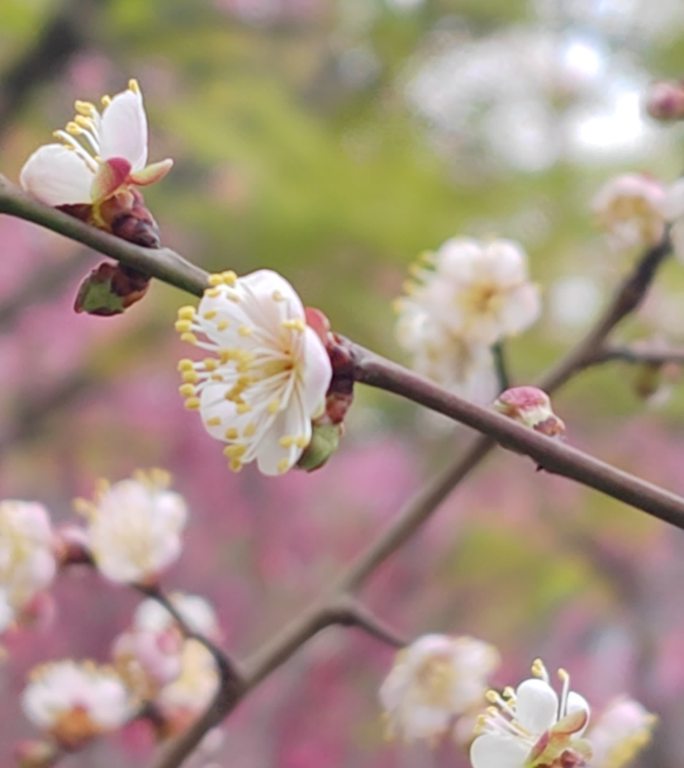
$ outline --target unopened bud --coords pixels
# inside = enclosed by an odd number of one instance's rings
[[[652,84],[646,96],[645,106],[648,114],[654,119],[665,122],[670,122],[684,119],[684,82],[661,81]]]
[[[79,287],[75,301],[74,308],[77,313],[84,312],[98,316],[110,316],[123,313],[127,308],[143,298],[149,286],[150,277],[128,267],[104,262],[91,272]]]
[[[550,437],[561,437],[565,431],[565,423],[553,413],[550,400],[547,394],[538,388],[530,386],[522,386],[508,389],[499,395],[493,405],[494,409],[523,425]]]
[[[328,460],[338,449],[343,425],[335,424],[323,423],[325,424],[314,424],[311,441],[302,454],[297,464],[298,468],[308,471],[312,471],[323,466]]]

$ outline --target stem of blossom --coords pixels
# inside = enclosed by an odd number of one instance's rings
[[[85,245],[139,271],[200,297],[208,284],[208,273],[168,248],[150,249],[139,246],[109,234],[63,212],[35,201],[0,175],[0,213],[5,213],[35,223]]]
[[[491,347],[498,381],[498,386],[499,392],[503,392],[511,386],[511,382],[507,364],[504,345],[503,341],[499,341]]]

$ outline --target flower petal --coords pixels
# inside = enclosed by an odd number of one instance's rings
[[[311,438],[311,421],[308,415],[303,410],[301,402],[298,397],[293,397],[284,409],[277,415],[272,424],[261,440],[256,450],[256,459],[260,471],[268,475],[277,475],[282,474],[292,468],[305,448],[296,446],[284,447],[280,439],[285,438],[300,437],[307,445]]]
[[[20,183],[22,188],[38,200],[50,206],[81,204],[89,204],[91,199],[90,194],[94,173],[75,152],[59,144],[49,144],[41,147],[32,154],[23,166],[20,175]]]
[[[134,172],[142,170],[145,166],[147,161],[147,122],[141,93],[129,89],[115,96],[103,112],[100,130],[100,152],[103,159],[108,159],[114,157],[122,157],[129,161]]]
[[[558,697],[554,690],[544,681],[537,679],[528,679],[519,685],[516,692],[517,703],[516,710],[516,718],[522,726],[533,734],[537,735],[548,729],[556,722],[558,710]]]
[[[146,186],[155,183],[165,177],[172,167],[174,161],[168,157],[167,159],[149,165],[131,174],[130,178],[133,183],[139,186]]]
[[[303,347],[302,352],[304,359],[304,369],[302,373],[301,392],[302,404],[307,414],[313,417],[323,404],[332,376],[332,368],[329,356],[323,344],[318,336],[308,325],[304,332]]]
[[[471,746],[470,757],[473,768],[523,768],[528,753],[527,749],[523,743],[511,737],[493,734],[484,734],[477,737]]]

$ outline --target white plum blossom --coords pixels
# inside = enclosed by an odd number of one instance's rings
[[[162,470],[152,470],[148,472],[137,472],[134,477],[110,485],[105,483],[98,493],[94,503],[79,501],[77,507],[87,518],[88,546],[98,570],[111,581],[122,583],[153,583],[159,574],[179,556],[181,549],[181,534],[185,525],[187,513],[185,501],[179,494],[169,490],[170,476]]]
[[[519,245],[509,240],[495,240],[483,242],[468,238],[452,238],[444,243],[435,253],[425,259],[426,265],[413,270],[417,283],[407,285],[409,295],[443,327],[472,343],[491,345],[506,337],[518,334],[535,322],[540,313],[540,296],[538,286],[530,282],[527,273],[527,256]]]
[[[171,731],[175,732],[188,726],[200,712],[204,711],[218,689],[219,679],[215,661],[210,651],[200,641],[187,638],[182,647],[180,673],[176,678],[161,689],[155,699],[155,703]]]
[[[499,384],[494,357],[491,349],[487,345],[469,342],[437,322],[428,309],[408,298],[403,298],[398,301],[399,314],[396,329],[396,336],[401,346],[411,354],[413,369],[453,392],[471,401],[483,404],[491,402],[497,394]]]
[[[592,207],[600,227],[606,231],[614,248],[648,247],[657,244],[663,236],[665,225],[666,190],[664,185],[658,180],[642,174],[631,173],[618,176],[610,180],[599,190],[594,199]]]
[[[479,241],[467,238],[454,238],[447,241],[434,253],[423,254],[410,270],[413,278],[405,283],[406,295],[397,301],[397,337],[400,344],[411,354],[415,369],[467,399],[483,403],[492,401],[498,389],[497,373],[491,347],[507,337],[518,334],[535,322],[541,311],[539,288],[528,280],[526,255],[519,245],[509,240]]]
[[[22,704],[25,715],[39,729],[52,737],[65,749],[78,749],[94,737],[119,729],[133,716],[136,704],[123,682],[113,669],[87,661],[78,663],[71,659],[42,665],[32,670],[29,682],[22,695]]]
[[[15,500],[0,501],[0,634],[13,622],[21,618],[22,612],[36,596],[50,585],[56,573],[56,560],[53,551],[53,534],[47,510],[41,504]]]
[[[113,657],[117,669],[130,686],[142,697],[148,699],[153,697],[163,685],[171,682],[181,674],[183,648],[185,641],[181,630],[171,614],[156,600],[149,598],[141,603],[135,612],[131,627],[116,639],[113,646]],[[220,630],[215,612],[207,601],[198,596],[175,593],[169,597],[190,629],[212,639],[219,639]]]
[[[409,741],[424,739],[433,741],[446,733],[455,719],[483,700],[489,676],[499,664],[498,652],[490,645],[474,638],[430,634],[420,638],[397,654],[394,666],[380,688],[379,697],[385,712],[388,734]]]
[[[591,728],[589,734],[593,753],[592,768],[622,768],[628,765],[643,748],[650,742],[653,729],[657,720],[656,716],[650,713],[637,701],[624,697],[614,701],[606,707]]]
[[[103,108],[101,113],[92,103],[81,101],[75,103],[76,115],[64,130],[57,130],[54,135],[61,141],[42,146],[31,155],[22,168],[20,179],[21,186],[34,197],[48,205],[54,206],[101,203],[122,189],[133,186],[145,186],[160,180],[170,169],[173,163],[170,159],[147,165],[148,141],[147,121],[140,89],[136,81],[131,79],[128,89],[111,98],[106,96],[102,100]]]
[[[541,660],[536,660],[532,667],[533,677],[522,682],[516,690],[505,688],[502,695],[494,691],[488,691],[487,698],[491,705],[480,718],[477,728],[478,734],[471,746],[470,757],[473,768],[571,768],[587,767],[591,752],[590,744],[581,737],[589,721],[590,708],[586,700],[570,689],[569,675],[563,669],[558,672],[562,685],[560,697],[550,684],[548,674]]]
[[[295,465],[312,438],[312,421],[323,413],[326,393],[332,377],[331,363],[323,343],[314,330],[307,325],[304,307],[291,285],[281,276],[271,270],[260,270],[242,277],[228,271],[214,276],[198,307],[181,307],[176,327],[183,339],[215,355],[200,361],[182,360],[179,365],[184,382],[180,389],[187,408],[199,410],[205,427],[212,436],[227,443],[224,453],[235,471],[255,459],[261,472],[271,475],[284,473]]]

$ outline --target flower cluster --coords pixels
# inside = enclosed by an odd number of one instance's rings
[[[492,646],[474,638],[430,634],[422,637],[398,653],[393,668],[380,689],[380,700],[384,709],[388,735],[410,741],[421,739],[435,741],[449,730],[455,719],[481,703],[487,684],[487,680],[499,663],[498,653]]]
[[[540,297],[538,287],[529,281],[525,253],[517,243],[506,240],[483,242],[465,238],[454,238],[446,242],[434,253],[424,254],[411,270],[414,278],[405,284],[406,295],[397,301],[398,320],[397,333],[399,342],[412,356],[416,370],[466,398],[480,402],[490,402],[497,394],[498,384],[491,347],[507,337],[518,334],[530,326],[540,315]]]
[[[79,749],[95,737],[119,729],[133,716],[137,704],[120,677],[112,668],[88,662],[79,663],[67,660],[43,665],[33,670],[30,681],[22,696],[22,705],[27,718],[37,727],[55,741],[59,747],[69,750]]]
[[[479,734],[472,743],[470,756],[473,768],[580,768],[587,765],[591,755],[591,746],[582,737],[589,721],[590,708],[585,699],[570,689],[570,678],[565,670],[559,670],[558,675],[562,684],[560,697],[551,685],[548,673],[540,660],[536,660],[532,667],[533,677],[522,682],[515,691],[508,687],[500,694],[492,690],[486,694],[491,706],[480,718],[477,729]]]
[[[214,275],[197,308],[181,307],[176,327],[183,339],[214,355],[200,361],[182,360],[179,365],[184,384],[180,388],[187,408],[199,410],[205,427],[210,435],[228,444],[224,450],[231,469],[236,471],[255,459],[260,470],[269,475],[281,474],[294,466],[312,439],[312,421],[323,414],[327,391],[332,377],[331,363],[321,338],[307,325],[305,309],[293,288],[283,277],[269,270],[260,270],[242,277],[230,272]]]
[[[86,534],[89,551],[99,571],[113,582],[146,584],[153,583],[161,572],[177,558],[181,550],[181,533],[185,525],[187,512],[185,502],[179,494],[169,490],[170,476],[161,469],[135,473],[135,477],[112,484],[103,482],[94,502],[78,500],[76,507],[87,519]]]
[[[0,503],[0,634],[14,622],[21,620],[35,598],[50,585],[56,572],[56,561],[53,551],[53,534],[47,510],[41,504],[22,501],[7,500]]]
[[[167,610],[156,600],[148,598],[138,606],[129,629],[117,637],[113,645],[112,654],[115,666],[128,685],[141,699],[152,700],[167,686],[183,675],[184,646],[187,642],[176,622]],[[218,639],[220,632],[216,615],[210,604],[201,597],[177,593],[170,596],[171,601],[191,630],[211,639]]]

